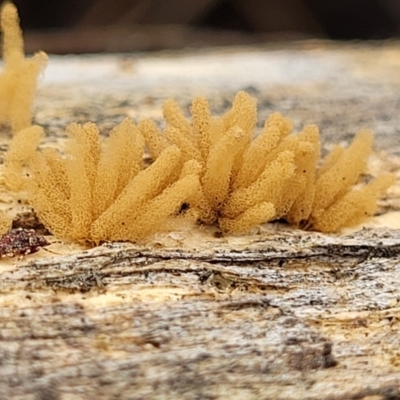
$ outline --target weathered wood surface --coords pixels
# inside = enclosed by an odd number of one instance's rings
[[[87,250],[71,244],[55,243],[48,248],[58,255],[43,251],[21,259],[0,259],[0,399],[128,399],[151,398],[213,399],[229,397],[233,399],[400,399],[400,262],[400,238],[398,210],[398,185],[381,205],[380,211],[390,212],[371,221],[366,229],[337,235],[324,235],[293,230],[281,225],[269,224],[246,236],[215,237],[215,229],[186,227],[183,231],[160,235],[140,244],[115,243]],[[63,139],[65,123],[77,120],[98,122],[105,132],[124,116],[161,118],[160,104],[165,97],[173,96],[185,107],[195,94],[209,95],[215,112],[226,110],[235,90],[247,88],[258,98],[261,119],[275,109],[294,119],[296,127],[312,122],[320,124],[326,149],[332,142],[347,141],[356,130],[368,126],[376,131],[377,151],[371,168],[398,171],[399,86],[400,48],[395,44],[378,47],[353,46],[345,47],[306,43],[301,47],[281,49],[244,49],[198,54],[148,55],[138,60],[129,56],[111,56],[56,59],[47,72],[37,103],[37,122],[46,126],[49,133],[47,141],[55,146]],[[2,193],[3,206],[10,206],[13,199]],[[1,151],[8,146],[4,138]]]

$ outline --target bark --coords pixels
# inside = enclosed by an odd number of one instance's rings
[[[362,398],[375,394],[385,397],[399,392],[398,330],[400,316],[398,298],[400,233],[393,230],[363,230],[355,234],[337,238],[282,229],[276,233],[265,232],[245,237],[209,238],[209,232],[194,232],[175,239],[168,235],[160,237],[167,245],[154,242],[146,244],[111,243],[81,252],[20,263],[19,268],[0,274],[1,302],[0,391],[2,398],[26,398],[30,395],[40,398],[137,398],[222,398],[227,391],[234,398],[316,399],[322,397],[336,399]]]

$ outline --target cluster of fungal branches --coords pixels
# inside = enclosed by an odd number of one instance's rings
[[[43,131],[41,127],[32,124],[32,105],[36,89],[38,76],[44,68],[48,59],[46,54],[42,52],[36,53],[30,58],[26,58],[24,52],[24,44],[16,7],[11,2],[5,2],[0,11],[0,26],[3,36],[2,46],[3,62],[4,66],[0,74],[0,125],[9,129],[14,137],[4,160],[6,168],[1,177],[2,183],[12,190],[19,190],[23,188],[22,172],[27,160],[34,152],[40,141]],[[0,232],[7,232],[11,227],[12,221],[10,217],[0,211]]]
[[[260,132],[256,133],[257,112],[254,100],[246,92],[238,92],[231,109],[222,117],[212,117],[207,101],[203,98],[195,98],[191,106],[192,121],[187,120],[176,102],[169,100],[164,104],[164,114],[167,124],[163,133],[152,120],[145,120],[136,125],[128,118],[114,129],[102,144],[97,126],[90,123],[82,126],[73,123],[68,129],[69,140],[62,152],[51,149],[39,150],[29,161],[29,178],[27,182],[30,203],[46,226],[57,236],[94,242],[123,240],[136,241],[163,228],[163,224],[172,218],[180,220],[185,217],[206,224],[216,224],[222,231],[237,234],[246,233],[259,224],[283,218],[297,227],[333,233],[344,226],[357,224],[375,213],[377,200],[393,182],[393,175],[386,173],[363,185],[360,180],[372,148],[372,133],[362,130],[347,149],[337,146],[320,162],[320,141],[317,127],[313,125],[305,126],[301,132],[294,135],[290,121],[276,113],[271,115]],[[146,168],[143,163],[145,147],[153,159],[153,163]]]
[[[197,211],[199,220],[205,223],[217,223],[223,231],[234,233],[245,233],[258,224],[272,220],[283,219],[298,227],[333,233],[344,226],[356,225],[375,213],[377,200],[394,182],[394,177],[387,172],[366,184],[360,184],[360,178],[365,171],[368,158],[372,151],[372,132],[360,131],[353,142],[347,149],[337,146],[321,162],[320,157],[320,141],[318,129],[315,125],[305,126],[301,132],[293,135],[291,122],[277,113],[271,114],[260,133],[256,134],[257,113],[255,101],[246,92],[238,92],[231,109],[221,117],[212,117],[206,98],[195,98],[191,107],[191,122],[186,119],[183,112],[173,100],[164,103],[165,132],[161,132],[151,121],[147,120],[139,124],[150,153],[156,159],[161,150],[172,143],[180,148],[185,160],[194,160],[201,166],[200,175],[201,188],[190,205]]]
[[[291,122],[277,113],[270,115],[260,132],[256,132],[257,112],[255,100],[245,92],[237,93],[230,110],[222,116],[213,116],[206,98],[194,98],[190,109],[191,119],[187,118],[177,103],[171,99],[165,102],[163,109],[166,126],[162,132],[152,120],[142,120],[137,126],[128,118],[114,129],[106,140],[101,140],[96,124],[72,124],[67,129],[69,138],[64,149],[37,149],[42,136],[42,128],[31,125],[31,105],[37,76],[47,58],[42,52],[27,61],[23,55],[23,44],[15,7],[8,3],[1,10],[1,25],[4,36],[4,71],[0,76],[0,91],[9,102],[0,108],[0,121],[9,123],[15,132],[5,159],[3,181],[10,190],[26,190],[28,200],[46,227],[58,237],[95,243],[121,240],[136,241],[165,228],[166,224],[186,218],[200,223],[217,225],[224,233],[245,234],[260,223],[283,219],[296,227],[334,233],[344,226],[357,224],[375,213],[377,201],[394,182],[393,175],[385,173],[364,184],[362,180],[372,148],[372,134],[368,131],[360,131],[347,149],[337,145],[322,161],[320,157],[321,144],[318,128],[313,125],[305,126],[301,132],[293,133]],[[0,214],[0,230],[8,230],[10,221]],[[146,167],[142,159],[147,150],[153,163]],[[21,100],[23,92],[28,96]]]

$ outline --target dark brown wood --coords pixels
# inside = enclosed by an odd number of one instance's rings
[[[47,49],[49,53],[62,54],[101,53],[107,52],[111,53],[149,51],[167,49],[172,50],[181,49],[186,47],[203,48],[211,45],[216,46],[245,45],[259,43],[264,41],[264,37],[240,32],[206,29],[198,30],[182,25],[162,25],[158,26],[150,25],[126,25],[124,26],[113,26],[63,30],[58,30],[51,32],[32,31],[25,35],[26,39],[26,48],[28,52],[33,52],[39,49]]]
[[[239,10],[253,30],[257,32],[277,32],[282,34],[293,32],[297,32],[321,37],[325,36],[324,28],[312,13],[309,7],[301,0],[285,0],[277,2],[272,0],[236,0],[233,2]]]
[[[195,18],[199,19],[205,11],[217,3],[217,0],[199,0],[192,2],[188,2],[184,0],[169,0],[160,2],[152,0],[135,0],[137,1],[125,0],[111,3],[109,0],[101,0],[94,3],[86,12],[77,26],[96,26],[109,24],[113,25],[120,24],[177,24],[181,25],[191,23]]]

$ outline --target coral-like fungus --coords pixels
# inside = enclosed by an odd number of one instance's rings
[[[21,30],[19,26],[19,20],[16,8],[12,3],[6,2],[2,7],[0,13],[0,24],[3,35],[3,54],[4,68],[0,75],[0,123],[5,124],[10,124],[13,132],[15,133],[30,126],[32,119],[32,105],[36,88],[37,79],[47,62],[47,55],[42,52],[36,53],[31,59],[26,59],[24,53],[24,45]]]
[[[317,178],[314,185],[315,191],[312,210],[307,222],[308,227],[323,232],[331,232],[338,231],[341,227],[355,225],[361,222],[375,213],[377,201],[395,181],[394,175],[386,172],[369,183],[359,186],[355,186],[359,180],[361,173],[365,171],[367,160],[372,151],[372,145],[373,137],[370,131],[360,131],[356,136],[352,144],[347,149],[337,146],[327,155],[321,167],[317,171]]]
[[[18,191],[24,188],[24,177],[23,173],[24,169],[27,165],[28,161],[34,154],[43,136],[43,129],[39,126],[33,125],[24,129],[23,129],[15,134],[10,142],[9,147],[4,160],[5,167],[3,173],[5,186],[12,191]]]
[[[184,163],[182,153],[177,146],[168,146],[159,155],[156,161],[149,167],[144,169],[142,158],[144,141],[140,132],[130,119],[126,119],[114,129],[104,143],[100,141],[99,132],[95,124],[89,123],[82,126],[73,123],[68,129],[69,141],[63,153],[47,148],[37,153],[30,163],[29,200],[40,218],[53,234],[60,237],[93,242],[124,240],[136,241],[158,230],[167,219],[179,212],[183,204],[190,200],[199,189],[200,185],[198,176],[199,168],[193,167],[193,162]]]
[[[221,117],[212,117],[207,100],[200,97],[192,101],[190,122],[175,101],[167,100],[164,105],[165,131],[161,132],[152,120],[144,120],[137,126],[127,119],[113,130],[108,139],[102,142],[96,125],[90,123],[83,126],[74,124],[68,128],[69,141],[62,152],[52,149],[36,150],[42,135],[42,127],[31,126],[32,116],[31,108],[38,75],[48,60],[43,52],[26,59],[23,52],[23,41],[16,9],[11,3],[5,3],[1,9],[0,23],[3,34],[4,69],[0,76],[0,123],[10,124],[14,135],[5,158],[4,181],[8,189],[15,191],[28,187],[29,201],[44,224],[57,236],[96,243],[108,240],[125,240],[136,241],[162,228],[164,222],[184,209],[184,215],[208,224],[218,224],[223,231],[244,234],[257,224],[282,218],[298,227],[334,233],[342,227],[359,223],[375,213],[377,200],[395,180],[391,174],[384,174],[367,184],[359,182],[372,149],[372,134],[367,131],[360,132],[348,149],[336,146],[319,165],[320,143],[318,128],[313,125],[305,126],[301,132],[293,135],[291,122],[277,113],[270,116],[260,133],[256,136],[257,113],[255,101],[245,92],[238,92],[230,110]],[[0,212],[0,234],[10,229],[12,220]],[[154,161],[145,169],[142,159],[145,144]],[[23,175],[24,168],[29,168],[29,178]]]
[[[295,225],[325,232],[337,231],[342,227],[358,223],[375,212],[377,200],[395,180],[391,174],[385,174],[360,189],[354,188],[366,166],[366,162],[371,152],[372,135],[366,131],[359,133],[349,149],[336,148],[328,155],[319,169],[318,165],[320,154],[320,142],[318,128],[313,125],[305,126],[301,133],[291,134],[292,127],[290,122],[277,113],[271,115],[261,132],[255,137],[257,114],[255,101],[246,92],[238,92],[231,108],[223,117],[212,117],[207,101],[203,98],[195,98],[191,108],[192,122],[186,119],[183,112],[173,100],[167,100],[164,105],[164,115],[167,125],[163,133],[149,120],[143,121],[139,127],[145,139],[150,154],[156,159],[163,149],[172,143],[179,147],[185,161],[194,160],[201,165],[200,179],[201,189],[189,204],[196,210],[199,220],[205,223],[217,223],[223,231],[235,233],[245,233],[257,224],[282,218]]]
[[[16,8],[12,3],[5,2],[0,11],[0,25],[3,36],[2,41],[2,48],[4,67],[0,75],[0,125],[10,125],[13,135],[13,140],[5,159],[4,182],[7,187],[12,190],[20,190],[23,186],[22,170],[28,159],[34,152],[39,142],[42,129],[36,126],[31,126],[32,116],[32,105],[36,88],[37,78],[47,62],[47,55],[42,52],[36,54],[30,59],[25,58],[23,40]],[[0,212],[0,233],[4,233],[11,228],[11,218]]]

